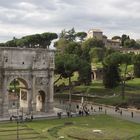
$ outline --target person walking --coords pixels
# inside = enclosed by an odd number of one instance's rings
[[[120,110],[120,114],[122,117],[122,110]]]
[[[133,118],[133,114],[134,115],[132,111],[131,113],[131,117]]]

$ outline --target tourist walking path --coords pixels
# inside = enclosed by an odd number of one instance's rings
[[[97,105],[93,105],[94,107],[97,111],[97,113],[102,113],[110,115],[116,117],[127,120],[138,123],[140,123],[140,111],[134,109],[130,109],[118,108],[120,109],[116,111],[115,107],[111,107],[110,105],[110,107],[104,106],[102,104],[102,111],[100,110],[99,112],[99,107],[101,106]]]
[[[88,103],[87,106],[86,104],[88,111],[89,109],[90,114],[94,115],[95,114],[106,114],[110,115],[114,117],[120,118],[126,120],[132,121],[133,122],[140,123],[140,110],[133,109],[127,108],[129,109],[119,108],[120,109],[116,111],[115,107],[113,106],[100,105]],[[74,113],[78,104],[79,107],[80,106],[82,105],[78,102],[72,102],[71,108]],[[68,110],[68,103],[64,102],[65,103],[62,103],[58,105],[59,107],[60,108],[64,110]],[[91,105],[93,109],[91,111]],[[99,110],[99,107],[103,108]],[[78,110],[77,113],[78,115]]]
[[[114,117],[120,118],[126,120],[132,121],[133,122],[140,123],[140,110],[133,109],[129,109],[119,108],[120,109],[116,111],[115,107],[111,106],[102,105],[92,104],[88,103],[86,106],[89,111],[89,114],[93,115],[96,114],[106,114],[110,115]],[[54,108],[54,112],[50,113],[51,114],[46,113],[38,114],[34,114],[34,119],[38,119],[51,118],[55,118],[59,117],[57,116],[58,114],[56,113],[62,112],[62,117],[68,116],[67,115],[68,107],[68,103],[57,103],[56,108]],[[75,102],[73,102],[71,106],[72,112],[73,112],[73,116],[77,116],[78,115],[78,111],[76,109],[77,105],[79,106],[82,104]],[[5,121],[10,120],[10,117],[5,117],[7,118],[0,118],[0,121]],[[92,105],[92,110],[91,108]]]

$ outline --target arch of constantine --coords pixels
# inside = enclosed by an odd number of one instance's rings
[[[5,48],[0,48],[0,117],[4,117],[9,115],[9,107],[16,106],[16,101],[15,97],[19,99],[18,105],[20,110],[20,108],[21,108],[27,112],[52,112],[53,110],[53,85],[54,63],[54,50],[35,48],[13,48],[7,47]],[[9,89],[12,87],[10,83],[17,82],[18,80],[18,93],[15,89],[15,91],[12,91],[17,94],[14,96],[12,92]],[[17,86],[15,83],[14,88]]]

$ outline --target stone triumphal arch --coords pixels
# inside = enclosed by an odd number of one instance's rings
[[[19,107],[28,112],[52,112],[53,110],[53,84],[54,62],[54,51],[52,50],[47,49],[29,48],[12,48],[9,47],[5,48],[0,48],[0,116],[3,117],[8,115],[9,113],[9,107],[11,107],[15,105],[15,101],[18,95],[19,103]],[[13,81],[16,82],[18,81],[18,90],[20,91],[15,91],[13,92],[17,94],[14,97],[13,93],[8,89],[11,87],[11,83],[13,83]],[[17,84],[13,85],[17,87]]]

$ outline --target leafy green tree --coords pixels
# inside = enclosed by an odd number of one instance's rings
[[[135,77],[140,78],[140,54],[136,55],[133,57],[134,69],[134,73]]]
[[[85,60],[82,60],[81,58],[79,69],[78,71],[79,75],[79,79],[77,79],[81,82],[80,83],[86,84],[84,85],[89,85],[91,82],[91,64],[89,63]]]
[[[122,60],[122,53],[118,52],[113,52],[115,53],[112,53],[106,57],[104,59],[103,64],[106,65],[117,65],[121,64]]]
[[[82,45],[82,51],[81,58],[86,60],[87,62],[91,62],[91,60],[90,53],[89,53],[92,48],[103,48],[104,46],[103,42],[99,40],[91,38],[92,39],[89,39],[83,42]]]
[[[83,41],[82,47],[85,48],[85,47],[88,48],[86,47],[91,48],[97,47],[102,48],[104,47],[104,43],[100,40],[94,39],[95,38],[91,38],[89,39],[84,42]]]
[[[71,96],[72,84],[71,77],[72,77],[74,72],[77,71],[78,71],[79,67],[79,57],[77,55],[71,54],[63,54],[59,55],[56,55],[55,63],[56,67],[55,71],[57,74],[61,74],[59,75],[64,78],[68,78],[69,80],[69,100],[70,108],[69,108],[71,111]]]
[[[81,56],[82,52],[81,44],[77,42],[71,41],[69,41],[63,38],[59,39],[56,43],[55,46],[60,53],[77,54],[75,55]]]
[[[65,29],[61,31],[63,32],[61,32],[59,37],[65,39],[69,41],[75,41],[76,35],[75,29],[73,28],[67,31]]]
[[[47,32],[49,33],[45,33],[39,34],[29,35],[25,36],[20,39],[13,38],[12,40],[6,42],[5,45],[5,46],[16,47],[21,47],[34,48],[38,47],[39,48],[48,48],[50,44],[53,39],[57,39],[57,37],[58,37],[56,33],[51,33]]]
[[[117,39],[121,40],[121,37],[119,36],[114,36],[113,35],[112,40],[119,40]]]
[[[46,33],[42,33],[41,35],[40,42],[40,46],[43,48],[47,48],[45,47],[49,48],[49,46],[52,40],[59,38],[57,37],[59,36],[55,33],[51,33],[47,32]]]
[[[7,41],[5,44],[5,46],[12,47],[16,47],[16,43],[15,40],[9,40],[11,41]]]
[[[18,39],[16,42],[17,47],[25,47],[29,48],[29,44],[27,39],[25,38],[20,38],[22,39]]]
[[[124,70],[121,70],[121,74],[122,72],[121,76],[121,80],[122,94],[122,98],[124,101],[125,97],[125,93],[126,79],[127,73],[128,65],[132,64],[132,54],[121,54],[121,63],[124,67]]]
[[[67,45],[64,52],[67,53],[71,54],[75,54],[79,56],[80,57],[82,53],[82,51],[81,44],[77,42],[70,41]]]
[[[55,46],[58,51],[62,53],[65,53],[65,49],[66,49],[69,43],[69,41],[64,38],[60,38],[59,40],[55,42]]]
[[[0,43],[0,47],[4,47],[5,45],[5,43]]]
[[[116,50],[112,48],[107,48],[105,51],[105,57],[111,54],[116,52]]]
[[[103,83],[106,89],[107,88],[114,88],[118,86],[120,82],[120,77],[119,70],[117,65],[103,65]]]
[[[61,59],[62,61],[66,61],[65,57],[61,57],[65,55],[63,54],[68,54],[72,57],[74,55],[76,55],[77,56],[79,60],[76,64],[78,65],[78,70],[77,70],[79,74],[79,80],[81,83],[88,84],[91,82],[91,69],[90,60],[89,51],[87,47],[83,48],[81,47],[81,43],[76,42],[67,40],[64,38],[60,38],[56,43],[56,48],[59,49],[58,57],[55,58],[57,59],[56,61],[60,60],[58,58],[59,57],[60,57],[63,59]],[[57,62],[56,63],[56,70],[57,68]],[[60,68],[63,68],[62,64]],[[65,76],[60,75],[63,77]],[[64,70],[61,71],[64,72]]]
[[[127,48],[136,48],[137,46],[136,45],[136,41],[133,39],[126,39],[124,42],[124,46]]]
[[[76,35],[75,29],[73,27],[72,29],[68,31],[68,40],[70,41],[74,41],[76,36],[75,33]]]
[[[79,69],[79,57],[77,55],[73,54],[58,54],[56,55],[55,64],[55,73],[59,74],[64,78],[69,78],[70,80],[71,76],[73,76],[73,73]]]
[[[59,37],[61,39],[66,39],[67,33],[68,32],[64,29],[63,29],[60,34]]]
[[[78,32],[77,34],[76,32],[76,36],[80,41],[84,41],[84,38],[86,38],[87,34],[86,32]]]
[[[130,39],[128,35],[124,34],[123,34],[121,38],[121,45],[124,46],[124,43],[125,41]]]
[[[85,60],[90,63],[91,62],[91,58],[89,52],[90,52],[90,48],[88,47],[84,47],[83,49],[82,47],[81,59],[84,60]]]
[[[106,57],[105,58],[103,62],[103,83],[106,88],[114,88],[118,86],[120,82],[121,78],[120,79],[120,74],[119,65],[121,61],[120,53],[111,53],[113,54],[109,55]]]
[[[130,65],[132,61],[132,55],[130,54],[125,54],[117,52],[115,53],[113,53],[105,58],[104,61],[103,65],[104,67],[104,73],[103,82],[105,86],[105,87],[109,88],[113,88],[119,85],[119,83],[121,83],[122,91],[122,99],[125,99],[125,84],[127,72],[128,65]],[[120,69],[122,66],[123,65],[124,70]]]
[[[100,62],[103,60],[104,56],[105,49],[103,48],[92,48],[89,53],[93,63],[94,61],[95,63]]]

